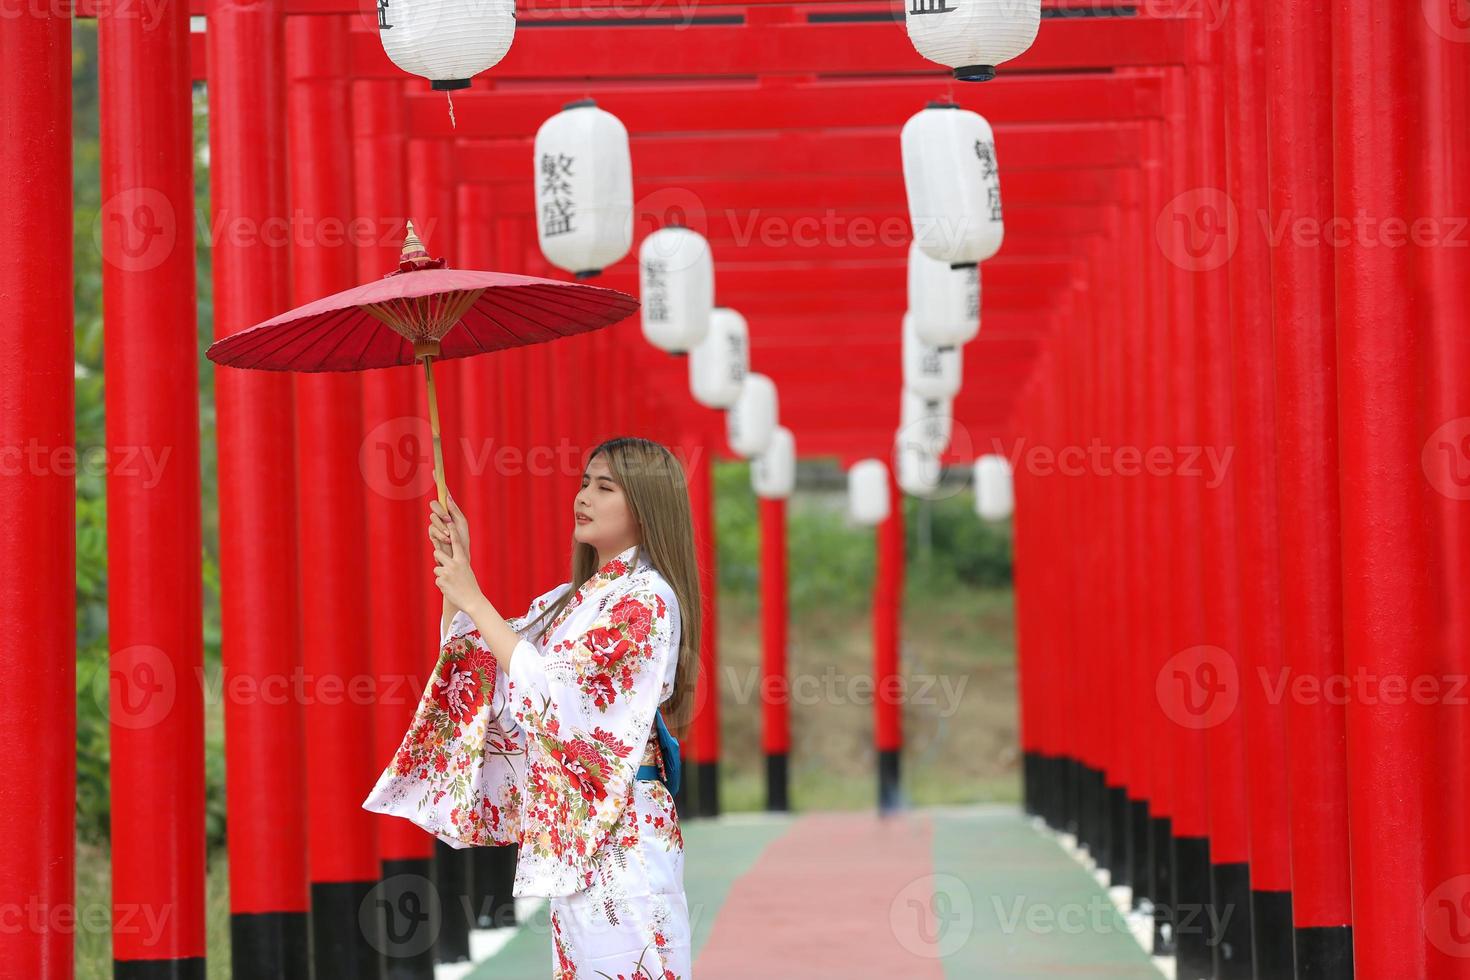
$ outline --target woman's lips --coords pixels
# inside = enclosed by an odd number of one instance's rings
[[[577,515],[575,519],[578,524],[585,524],[591,522],[591,518],[583,515]]]

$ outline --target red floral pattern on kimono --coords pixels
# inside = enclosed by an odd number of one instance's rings
[[[671,795],[661,782],[635,779],[640,764],[663,765],[654,728],[655,712],[673,691],[680,634],[679,608],[671,586],[633,547],[605,563],[579,588],[544,634],[520,639],[507,670],[501,670],[468,615],[458,612],[444,636],[438,661],[400,748],[363,804],[369,810],[406,817],[453,846],[519,844],[514,896],[550,896],[554,928],[553,974],[561,980],[582,976],[687,977],[690,936],[682,879],[683,844]],[[565,583],[535,599],[525,615],[508,622],[519,633],[571,586]]]

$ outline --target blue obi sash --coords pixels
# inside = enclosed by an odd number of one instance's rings
[[[680,785],[681,769],[679,744],[664,724],[660,711],[656,716],[656,730],[667,776],[663,781],[671,794],[677,794]],[[647,780],[660,780],[659,768],[655,765],[640,765],[635,778]]]

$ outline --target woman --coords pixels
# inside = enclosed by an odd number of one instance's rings
[[[406,817],[453,846],[520,844],[513,895],[550,898],[553,980],[627,977],[645,980],[689,980],[691,951],[688,909],[683,887],[683,841],[670,789],[677,790],[677,746],[663,724],[670,719],[682,730],[690,712],[697,674],[700,600],[687,489],[678,461],[657,442],[616,437],[591,451],[575,501],[571,579],[534,599],[526,615],[507,621],[481,592],[469,563],[469,528],[451,497],[448,513],[433,500],[429,533],[435,552],[437,585],[445,597],[440,658],[395,758],[362,805],[369,810]]]

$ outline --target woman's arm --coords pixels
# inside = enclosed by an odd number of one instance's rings
[[[496,659],[501,669],[508,672],[512,656],[523,638],[514,630],[498,612],[490,601],[481,597],[482,601],[472,603],[471,608],[464,610],[474,622],[478,631]]]
[[[455,616],[460,610],[446,597],[443,604],[440,635],[443,636],[449,631],[450,624]]]

